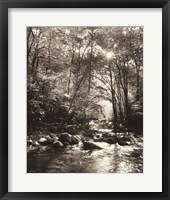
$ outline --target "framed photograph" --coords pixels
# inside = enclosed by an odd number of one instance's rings
[[[170,171],[169,154],[169,80],[169,41],[170,29],[169,22],[170,4],[169,0],[146,1],[142,0],[129,1],[117,0],[106,1],[102,0],[83,1],[41,0],[0,0],[0,11],[1,15],[0,26],[1,41],[0,90],[0,194],[0,199],[93,199],[100,198],[125,199],[129,198],[142,199],[170,199],[169,190]]]

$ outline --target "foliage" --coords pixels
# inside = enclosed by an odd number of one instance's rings
[[[27,61],[28,87],[27,91],[28,97],[28,126],[35,125],[41,121],[48,122],[59,122],[64,121],[68,123],[84,123],[93,118],[105,118],[103,107],[100,103],[103,100],[107,100],[112,104],[113,122],[116,123],[119,121],[126,122],[129,115],[135,112],[134,108],[136,104],[138,108],[141,112],[143,108],[143,29],[140,27],[27,27]]]

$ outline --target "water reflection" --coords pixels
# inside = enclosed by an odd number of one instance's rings
[[[141,144],[128,146],[119,146],[118,144],[112,145],[103,142],[96,143],[104,149],[98,150],[90,150],[86,151],[81,149],[78,145],[72,148],[71,147],[64,149],[60,151],[54,151],[50,149],[40,153],[36,154],[28,154],[28,159],[27,166],[28,172],[37,173],[143,173],[143,149]]]

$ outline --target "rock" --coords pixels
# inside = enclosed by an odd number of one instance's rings
[[[27,145],[32,145],[33,143],[33,141],[31,140],[27,140]]]
[[[107,138],[105,141],[110,144],[116,144],[117,143],[117,139],[113,137],[109,137],[111,138]]]
[[[57,136],[53,133],[50,133],[49,135],[52,139],[56,137]]]
[[[113,127],[113,123],[112,122],[108,122],[107,127],[108,128],[112,129]]]
[[[31,147],[27,148],[27,154],[30,155],[28,154],[33,154],[38,152],[40,147]]]
[[[126,141],[118,141],[118,144],[121,146],[129,146],[130,144],[130,142]]]
[[[71,138],[71,144],[74,145],[74,144],[78,144],[80,140],[77,138],[79,137],[73,136]]]
[[[34,143],[34,146],[39,146],[40,145],[36,140]]]
[[[71,144],[72,138],[72,137],[69,133],[65,132],[67,133],[61,133],[59,136],[59,141],[61,141],[63,143],[67,143]]]
[[[38,153],[42,153],[46,152],[50,150],[49,146],[46,145],[42,146],[44,145],[40,146],[39,145],[39,149]]]
[[[85,141],[84,143],[83,141],[84,149],[86,150],[99,149],[103,149],[101,147],[91,142],[89,142]]]
[[[119,139],[118,144],[121,146],[128,146],[132,144],[132,140],[130,138],[126,137],[123,137]]]
[[[93,139],[94,138],[96,133],[95,132],[94,130],[87,130],[89,131],[84,134],[89,138]]]
[[[63,142],[63,145],[66,147],[70,145],[71,144],[67,142]]]
[[[103,134],[101,132],[100,134],[96,134],[93,139],[94,141],[98,141],[99,142],[103,141]]]
[[[62,148],[63,146],[62,142],[58,141],[54,141],[53,143],[53,147],[56,149]]]
[[[59,138],[55,136],[53,139],[53,141],[58,141],[59,139]]]
[[[125,137],[125,136],[119,139],[122,141],[129,142],[131,142],[132,141],[130,137]]]
[[[48,142],[46,138],[41,138],[40,137],[39,142],[41,145],[46,145]]]
[[[53,143],[53,139],[48,135],[49,136],[46,136],[47,141],[49,144]]]

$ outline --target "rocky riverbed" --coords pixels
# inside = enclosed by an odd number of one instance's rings
[[[37,131],[37,133],[34,132],[27,137],[27,172],[32,173],[143,173],[143,140],[142,136],[131,133],[124,132],[122,133],[115,133],[110,129],[99,129],[97,130],[93,129],[86,132],[81,131],[77,134],[71,134],[67,132],[58,133],[56,134],[45,131]]]

